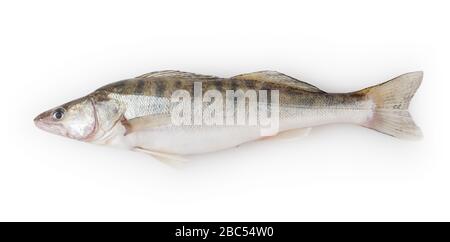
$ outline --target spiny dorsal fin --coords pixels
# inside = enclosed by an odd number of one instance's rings
[[[181,78],[200,79],[214,79],[218,78],[218,77],[206,75],[202,75],[193,73],[177,71],[173,70],[166,70],[164,71],[160,71],[152,72],[141,75],[135,78],[142,78],[161,77],[176,77]]]
[[[260,71],[258,72],[249,73],[238,75],[230,78],[233,78],[231,79],[244,80],[257,80],[275,83],[280,83],[288,85],[302,89],[306,91],[312,92],[325,93],[325,92],[314,86],[310,84],[301,81],[286,75],[275,71]]]

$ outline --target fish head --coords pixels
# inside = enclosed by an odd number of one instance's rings
[[[96,113],[93,100],[87,96],[64,104],[60,106],[53,108],[38,115],[34,120],[35,125],[39,128],[48,132],[70,138],[85,141],[95,134],[96,126]]]

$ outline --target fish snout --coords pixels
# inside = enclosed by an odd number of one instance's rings
[[[40,114],[34,118],[33,121],[35,124],[35,125],[39,125],[37,124],[41,121],[43,117],[42,118],[42,114]]]
[[[36,116],[33,120],[33,122],[34,122],[37,127],[38,125],[38,127],[44,123],[45,123],[48,118],[49,114],[48,111],[43,113],[42,113]]]
[[[47,112],[42,113],[37,116],[33,119],[34,124],[39,128],[45,131],[53,133],[58,133],[60,132],[55,132],[55,123],[52,119],[51,116],[51,112],[47,111]]]

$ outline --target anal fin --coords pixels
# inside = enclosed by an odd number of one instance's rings
[[[289,130],[282,132],[281,131],[278,135],[279,138],[284,139],[291,139],[295,138],[304,137],[308,136],[312,129],[313,128],[307,127],[309,128],[304,128]]]
[[[272,136],[264,137],[263,140],[288,140],[297,138],[304,137],[308,136],[312,128],[308,127],[309,128],[302,128],[289,130],[281,132],[276,135]]]

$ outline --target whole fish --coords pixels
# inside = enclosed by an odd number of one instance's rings
[[[91,143],[114,146],[147,153],[161,160],[175,160],[183,156],[216,151],[234,147],[250,141],[267,138],[262,130],[268,124],[246,122],[238,124],[228,124],[224,120],[236,120],[236,114],[241,113],[247,118],[254,114],[250,106],[255,103],[258,111],[266,111],[277,118],[276,130],[268,136],[285,137],[305,134],[314,126],[336,123],[350,123],[366,127],[399,138],[421,138],[421,131],[414,123],[408,111],[409,102],[420,85],[423,77],[423,72],[413,72],[402,75],[381,84],[350,93],[328,93],[312,85],[275,71],[264,71],[245,74],[227,78],[176,71],[161,71],[150,73],[104,86],[85,96],[51,109],[37,116],[34,120],[37,127],[52,133]],[[215,110],[217,117],[210,115],[193,123],[188,123],[198,117],[198,111],[205,111],[213,99],[205,97],[209,90],[214,92],[215,101],[220,101],[217,95],[223,95],[230,103],[217,106]],[[237,103],[239,95],[231,96],[233,100],[229,100],[228,91],[244,93],[244,100],[250,100],[243,105]],[[184,107],[190,110],[196,110],[193,114],[181,112],[178,119],[173,117],[175,107]],[[173,98],[176,92],[189,98]],[[204,94],[203,99],[195,99],[199,91]],[[206,125],[204,122],[214,119],[217,123]],[[189,122],[175,123],[181,119]],[[254,95],[262,94],[254,99]],[[263,91],[268,91],[265,96]]]

